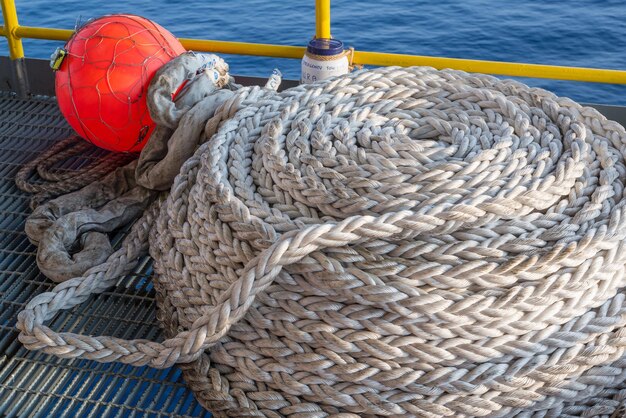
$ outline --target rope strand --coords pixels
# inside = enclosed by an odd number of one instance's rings
[[[98,158],[89,165],[78,170],[61,170],[53,168],[73,158],[80,157],[93,150],[94,146],[77,137],[73,136],[58,142],[26,164],[16,173],[15,182],[20,190],[33,194],[30,203],[31,210],[53,198],[79,189],[100,179],[117,168],[126,164],[136,157],[135,155],[119,153],[109,153],[105,156]],[[33,181],[35,171],[42,181]]]

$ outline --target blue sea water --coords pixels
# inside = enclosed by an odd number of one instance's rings
[[[357,49],[426,55],[616,69],[626,69],[626,2],[621,0],[378,0],[333,0],[332,5],[332,35]],[[177,36],[252,42],[303,45],[314,35],[314,1],[229,0],[223,1],[189,0],[185,1],[151,0],[116,1],[110,0],[16,0],[21,25],[73,28],[75,24],[103,14],[116,13],[133,13],[155,20]],[[548,89],[582,102],[626,105],[626,86],[533,79],[522,79],[527,84]],[[288,78],[299,79],[299,60],[226,56],[233,74],[266,76],[277,66]],[[24,40],[26,56],[46,59],[60,42]],[[0,54],[7,55],[7,46],[4,40],[0,44]]]

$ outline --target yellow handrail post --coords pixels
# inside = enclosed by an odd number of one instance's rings
[[[4,26],[6,29],[6,36],[8,41],[10,57],[12,60],[24,58],[24,52],[21,39],[16,36],[16,31],[19,25],[14,0],[0,0],[1,3],[4,21]]]
[[[27,96],[29,92],[29,88],[23,47],[21,39],[17,33],[19,26],[18,18],[14,0],[0,0],[0,4],[2,8],[4,23],[4,33],[8,42],[10,57],[13,63],[14,75],[16,81],[18,94],[23,97]]]
[[[331,30],[330,7],[330,0],[316,0],[316,38],[321,39],[331,39]]]

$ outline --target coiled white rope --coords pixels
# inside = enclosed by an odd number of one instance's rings
[[[519,83],[486,76],[416,67],[377,69],[277,93],[257,88],[243,88],[223,103],[206,126],[207,141],[183,164],[168,196],[157,199],[133,228],[123,247],[102,264],[34,299],[20,315],[20,340],[28,347],[59,355],[164,367],[183,362],[186,379],[204,405],[218,416],[429,416],[611,416],[626,396],[626,306],[624,301],[626,133],[621,125],[607,120],[595,110]],[[170,338],[162,343],[53,332],[42,323],[59,309],[71,307],[111,284],[148,245],[155,263],[160,318]]]

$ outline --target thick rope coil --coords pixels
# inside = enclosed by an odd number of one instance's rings
[[[207,139],[182,166],[166,198],[163,194],[133,228],[124,245],[103,264],[33,299],[19,317],[20,340],[28,347],[59,355],[164,368],[181,362],[186,379],[205,407],[219,416],[367,417],[378,416],[460,417],[479,416],[504,417],[611,416],[626,398],[626,308],[624,268],[626,259],[626,132],[622,126],[568,99],[512,81],[453,71],[416,67],[363,71],[314,85],[304,85],[278,93],[258,88],[241,88],[223,103],[204,127]],[[147,246],[155,262],[159,317],[169,338],[161,342],[58,333],[42,324],[60,309],[68,309],[107,287]]]
[[[95,181],[99,180],[114,169],[127,163],[137,157],[131,154],[111,153],[98,158],[89,165],[78,171],[73,170],[61,171],[55,167],[66,162],[71,158],[82,157],[88,152],[92,151],[95,147],[77,137],[72,136],[55,144],[47,150],[23,166],[16,175],[15,180],[16,184],[21,190],[34,194],[30,202],[30,208],[34,209],[42,203],[60,195],[77,190]],[[40,177],[36,182],[33,178],[35,173]]]

